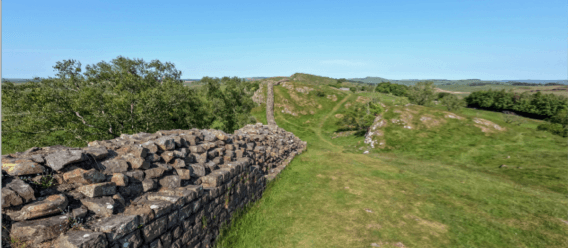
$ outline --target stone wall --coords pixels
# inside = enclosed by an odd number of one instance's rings
[[[2,247],[157,247],[212,247],[223,224],[229,224],[233,214],[247,204],[260,198],[269,180],[273,179],[294,157],[306,148],[306,143],[280,128],[259,124],[247,126],[230,135],[217,130],[182,130],[160,131],[154,134],[144,133],[124,135],[117,139],[91,142],[86,148],[72,148],[60,146],[30,149],[26,152],[2,156]]]

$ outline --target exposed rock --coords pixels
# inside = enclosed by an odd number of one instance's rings
[[[32,203],[25,206],[18,212],[8,213],[12,219],[16,221],[20,221],[56,214],[62,212],[66,208],[68,204],[68,200],[66,196],[62,194],[52,195],[43,200]]]
[[[155,188],[156,188],[156,184],[154,180],[152,179],[145,179],[142,181],[143,191],[145,192],[149,191]]]
[[[112,215],[116,206],[114,200],[110,197],[106,196],[108,197],[92,198],[86,198],[81,200],[81,203],[85,205],[89,210],[93,212],[97,215],[106,217]]]
[[[83,149],[85,154],[89,155],[91,157],[98,160],[103,159],[107,157],[109,152],[108,151],[106,148],[102,147],[88,147]]]
[[[127,234],[137,229],[139,225],[139,217],[135,215],[126,215],[122,216],[115,216],[102,219],[93,224],[93,229],[98,232],[106,233],[106,236],[109,241],[112,242],[123,237]]]
[[[104,233],[100,232],[82,231],[70,231],[59,237],[54,243],[56,247],[63,248],[106,248],[108,244],[107,240]]]
[[[4,163],[4,159],[2,165],[2,170],[6,172],[8,174],[12,176],[34,175],[43,173],[45,171],[45,167],[34,162],[30,162],[8,163]]]
[[[2,203],[2,207],[4,208],[13,206],[17,206],[23,204],[23,199],[19,196],[13,191],[7,188],[2,188],[1,191]]]
[[[175,149],[175,143],[173,138],[168,136],[164,137],[162,137],[157,140],[156,140],[155,144],[160,148],[165,151],[167,151]]]
[[[163,178],[159,180],[159,182],[162,187],[169,188],[173,189],[181,186],[181,181],[180,176],[174,175],[170,175],[172,176],[166,176]]]
[[[69,215],[59,215],[57,216],[49,217],[49,218],[27,221],[17,222],[12,225],[11,232],[11,237],[17,239],[21,241],[34,241],[35,243],[39,243],[47,240],[55,238],[66,231],[69,221]]]
[[[14,179],[5,186],[15,192],[23,199],[24,203],[27,203],[36,199],[34,195],[34,191],[30,185],[19,179]]]
[[[108,160],[101,163],[103,166],[105,174],[122,173],[128,171],[129,167],[128,162],[122,159],[115,159],[113,160]]]
[[[67,165],[74,163],[84,161],[85,157],[82,150],[62,150],[49,154],[45,156],[46,164],[54,170],[58,171],[62,169]]]
[[[86,170],[79,168],[73,170],[63,174],[63,179],[68,183],[90,184],[103,182],[106,180],[106,176],[102,173],[94,169],[88,170]]]
[[[125,175],[121,173],[114,173],[111,179],[111,182],[115,183],[116,186],[127,186],[128,184],[128,177]]]
[[[101,183],[82,186],[78,188],[78,191],[84,194],[85,196],[93,198],[94,197],[113,195],[116,194],[116,186],[114,182],[107,182],[105,183]]]

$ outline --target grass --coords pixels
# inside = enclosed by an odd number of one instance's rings
[[[329,138],[337,128],[334,123],[334,115],[341,112],[345,103],[354,101],[360,94],[349,94],[335,102],[319,99],[323,106],[314,115],[293,117],[275,110],[278,125],[308,142],[308,150],[294,159],[286,169],[269,185],[262,198],[232,222],[231,227],[223,233],[218,243],[218,247],[369,247],[373,242],[385,247],[394,247],[399,242],[408,247],[568,247],[567,200],[566,139],[534,130],[536,121],[530,120],[520,126],[505,124],[499,113],[464,108],[459,114],[469,120],[476,117],[487,119],[507,128],[506,132],[487,135],[473,127],[450,119],[442,128],[420,129],[400,131],[391,125],[385,130],[387,143],[395,145],[394,149],[372,150],[370,154],[362,154],[363,137],[351,136],[334,139]],[[260,107],[252,112],[258,120],[265,122],[264,109]],[[423,108],[424,113],[440,116],[441,107]],[[395,97],[382,95],[383,102],[391,107]],[[509,169],[498,169],[502,163],[511,165]],[[389,118],[397,118],[397,114],[390,111]],[[311,123],[303,124],[308,118]]]

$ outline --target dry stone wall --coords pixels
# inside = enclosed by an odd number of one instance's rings
[[[267,184],[272,179],[298,154],[306,148],[306,144],[291,133],[274,126],[264,126],[260,124],[248,125],[231,135],[217,130],[175,130],[124,135],[117,139],[91,142],[87,148],[72,148],[59,146],[30,149],[26,152],[2,156],[2,233],[3,239],[2,247],[16,246],[59,247],[212,247],[223,224],[229,224],[235,211],[260,198]]]

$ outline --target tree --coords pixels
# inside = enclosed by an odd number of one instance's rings
[[[447,107],[448,111],[455,111],[461,109],[465,104],[463,100],[458,98],[457,96],[450,94],[442,98],[441,101],[442,104]]]
[[[140,59],[131,59],[120,56],[110,62],[103,61],[93,65],[87,65],[84,72],[80,63],[74,60],[65,60],[54,65],[57,76],[17,85],[8,83],[2,85],[2,131],[3,153],[8,148],[12,150],[24,150],[33,146],[45,146],[58,144],[70,146],[84,146],[88,141],[115,138],[125,133],[130,134],[140,132],[155,132],[159,130],[201,128],[217,128],[230,133],[251,121],[250,111],[253,107],[251,85],[237,78],[214,79],[205,77],[201,80],[205,85],[197,89],[185,87],[180,79],[181,74],[171,62],[162,63],[158,60],[147,62]],[[225,85],[224,89],[220,86],[221,82]]]
[[[350,130],[355,130],[360,134],[364,134],[373,123],[377,115],[383,112],[384,110],[378,101],[369,101],[371,102],[363,103],[357,102],[353,104],[353,106],[349,108],[349,111],[337,122],[343,129]]]
[[[434,98],[434,89],[433,82],[418,82],[417,84],[409,88],[408,95],[409,100],[413,103],[417,104],[418,105],[429,105],[432,101]]]

